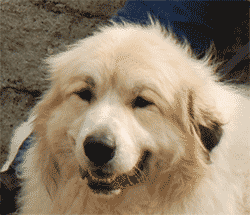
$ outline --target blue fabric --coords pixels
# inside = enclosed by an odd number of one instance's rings
[[[13,162],[11,166],[15,169],[17,175],[20,175],[21,173],[18,168],[19,164],[23,161],[24,156],[23,156],[26,151],[31,147],[32,141],[31,142],[32,138],[32,133],[23,143],[21,147],[20,147],[16,157]]]

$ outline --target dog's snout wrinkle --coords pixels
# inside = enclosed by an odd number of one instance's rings
[[[92,135],[87,137],[83,143],[86,156],[88,157],[90,161],[94,163],[95,166],[102,166],[108,162],[109,161],[113,159],[115,153],[116,147],[115,140],[113,137],[100,134],[102,135]]]

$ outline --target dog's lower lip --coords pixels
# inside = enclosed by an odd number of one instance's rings
[[[109,194],[113,192],[114,192],[120,188],[116,186],[115,187],[114,180],[110,178],[106,179],[94,179],[90,176],[89,172],[86,177],[88,181],[88,185],[91,190],[92,190],[96,193]]]

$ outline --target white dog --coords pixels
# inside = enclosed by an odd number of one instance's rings
[[[19,167],[24,183],[20,196],[21,214],[164,214],[170,215],[183,214],[223,214],[228,215],[249,214],[250,210],[250,101],[219,81],[214,72],[217,66],[211,62],[209,53],[203,60],[197,60],[186,41],[184,45],[179,44],[172,33],[168,31],[156,21],[151,20],[150,25],[144,26],[124,22],[120,24],[116,23],[99,29],[94,35],[78,42],[67,51],[47,59],[51,76],[51,87],[34,109],[31,119],[17,130],[11,144],[11,153],[7,162],[1,170],[7,170],[24,138],[33,132],[35,136],[31,147],[23,157],[24,161]]]

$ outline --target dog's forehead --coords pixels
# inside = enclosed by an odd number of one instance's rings
[[[159,86],[159,82],[160,78],[158,77],[164,78],[160,74],[156,72],[155,68],[148,63],[143,60],[144,59],[136,58],[133,56],[125,54],[120,54],[122,55],[113,56],[113,58],[108,60],[111,61],[107,64],[106,62],[100,62],[100,65],[95,64],[95,68],[92,68],[89,70],[82,69],[82,72],[77,74],[77,77],[72,77],[73,82],[80,80],[84,82],[89,86],[93,88],[103,88],[101,89],[110,88],[124,88],[131,91],[133,89],[138,88],[142,88],[146,86],[150,87]]]
[[[104,80],[100,86],[99,87],[97,83],[97,88],[100,87],[104,89],[112,89],[122,96],[127,95],[136,95],[142,91],[149,89],[152,91],[160,93],[160,88],[159,90],[160,85],[159,78],[158,80],[154,74],[156,74],[152,71],[140,68],[133,67],[129,68],[130,67],[125,67],[123,68],[116,68],[114,71],[110,72],[108,76],[106,76],[107,80]],[[106,88],[101,86],[106,85]]]
[[[154,53],[152,53],[140,43],[136,44],[131,42],[132,44],[129,43],[116,45],[112,50],[108,49],[104,52],[100,52],[99,55],[95,55],[90,51],[88,55],[81,55],[78,60],[73,61],[76,63],[70,62],[68,68],[75,68],[70,71],[72,82],[68,81],[65,88],[70,89],[70,83],[82,81],[86,83],[83,84],[79,83],[79,88],[87,83],[87,85],[96,88],[101,88],[103,92],[110,88],[115,88],[121,93],[126,93],[127,91],[134,92],[144,88],[150,88],[157,92],[163,91],[168,86],[170,86],[177,82],[177,76],[173,70],[176,70],[178,64],[172,60],[176,58],[169,54],[168,58],[162,57],[161,49],[159,50],[154,47]],[[78,52],[82,53],[82,48]],[[150,48],[153,44],[149,44]]]

